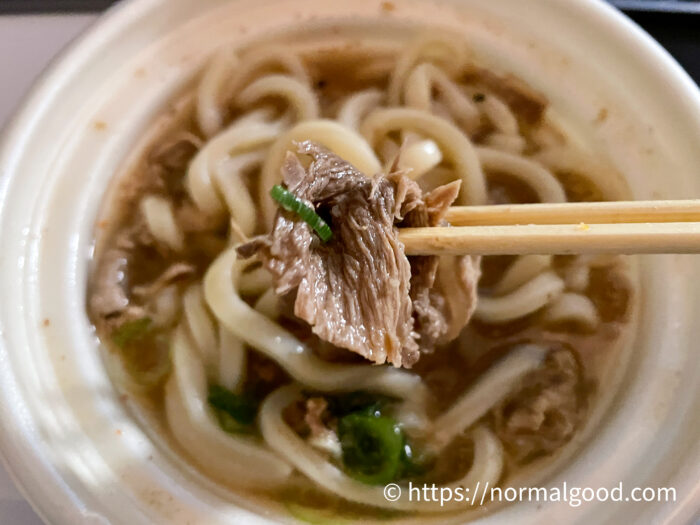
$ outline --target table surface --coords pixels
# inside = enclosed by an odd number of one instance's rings
[[[11,72],[3,77],[3,86],[0,95],[0,129],[6,122],[32,82],[56,53],[98,17],[96,13],[63,14],[0,15],[0,71]],[[700,15],[636,12],[630,15],[669,50],[698,83],[700,83]],[[41,521],[15,487],[5,470],[0,465],[0,525],[41,525]],[[14,6],[17,13],[22,5],[26,8],[32,6],[34,11],[40,3],[34,0],[0,0],[0,13],[9,6]],[[97,0],[92,6],[109,4],[109,0]],[[86,5],[84,1],[73,1],[73,6]],[[63,4],[68,7],[69,1]]]

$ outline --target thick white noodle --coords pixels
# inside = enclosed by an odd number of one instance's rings
[[[229,179],[234,178],[244,171],[251,170],[263,164],[266,154],[266,144],[257,149],[231,157],[224,157],[217,165],[217,169],[215,173],[217,183],[219,184],[228,208],[230,209],[235,201],[229,201],[229,197],[226,193],[227,185]],[[280,122],[280,129],[284,123]],[[231,188],[237,187],[231,184]]]
[[[240,58],[233,71],[225,90],[229,98],[233,98],[251,82],[265,74],[276,73],[286,74],[310,86],[310,80],[306,68],[298,54],[282,46],[269,46],[246,53]]]
[[[290,129],[273,143],[269,150],[268,155],[261,172],[259,201],[261,205],[266,224],[272,224],[277,207],[275,203],[269,197],[270,188],[281,180],[281,168],[287,151],[296,152],[294,142],[309,140],[319,143],[350,163],[360,171],[370,176],[377,174],[381,171],[381,165],[374,152],[364,138],[351,129],[332,120],[321,119],[302,122]]]
[[[487,147],[498,150],[505,151],[512,154],[519,155],[525,150],[526,145],[526,141],[521,135],[507,135],[497,132],[495,132],[487,136],[484,143]]]
[[[239,171],[232,173],[230,159],[235,156],[250,152],[273,141],[284,128],[285,123],[280,121],[266,122],[249,117],[242,121],[238,121],[209,141],[196,155],[190,164],[186,177],[186,185],[191,198],[202,212],[211,216],[223,215],[226,210],[226,202],[217,183],[216,174],[223,163],[226,167],[227,175],[230,185],[236,184],[231,179],[239,176],[245,166],[238,165]],[[253,232],[255,224],[255,204],[243,181],[238,183],[239,193],[234,206],[228,210],[245,235],[249,235]],[[257,118],[264,118],[264,113],[256,112]],[[254,160],[254,157],[246,157],[247,160]]]
[[[269,447],[288,460],[302,473],[325,489],[345,499],[366,505],[396,510],[430,512],[453,511],[459,508],[464,509],[464,502],[451,501],[442,506],[439,501],[429,501],[415,497],[411,498],[406,486],[397,501],[389,501],[384,494],[384,487],[367,485],[348,476],[300,437],[284,420],[282,416],[283,410],[292,403],[301,399],[301,389],[296,385],[289,385],[280,388],[268,396],[261,407],[259,418],[262,434]],[[443,486],[452,488],[463,487],[472,493],[478,486],[495,486],[500,479],[503,467],[503,452],[501,443],[495,435],[484,426],[478,426],[471,433],[474,445],[474,459],[470,469],[461,479]]]
[[[583,152],[570,146],[547,148],[535,154],[532,158],[553,172],[574,173],[592,182],[608,198],[612,200],[623,198],[621,191],[621,179],[619,174],[612,169],[607,164],[588,153]]]
[[[517,119],[506,103],[493,94],[490,93],[485,96],[483,101],[478,104],[484,115],[501,134],[509,136],[519,136],[519,127]]]
[[[228,82],[236,60],[233,50],[224,48],[215,55],[205,70],[197,89],[196,102],[196,111],[197,121],[200,129],[206,137],[211,137],[222,128],[225,115],[222,105],[223,92]]]
[[[570,292],[561,295],[548,306],[543,315],[543,321],[548,324],[555,325],[565,323],[574,323],[578,326],[592,332],[600,324],[600,318],[597,310],[591,299],[584,295]]]
[[[475,319],[489,323],[504,323],[525,316],[538,310],[560,295],[564,290],[564,282],[552,271],[545,271],[510,293],[499,297],[480,297],[474,314]]]
[[[362,133],[371,145],[378,144],[380,140],[390,132],[398,130],[405,130],[418,132],[423,136],[431,139],[437,143],[444,157],[452,163],[456,173],[462,181],[462,186],[458,200],[459,204],[485,204],[487,199],[485,178],[474,147],[469,139],[453,124],[427,112],[414,109],[400,108],[376,110],[367,117],[361,127]]]
[[[269,271],[263,267],[258,267],[246,272],[244,276],[240,281],[238,291],[241,295],[254,296],[260,295],[272,287],[272,277]]]
[[[546,348],[533,344],[525,344],[515,348],[505,357],[497,362],[488,370],[446,411],[435,419],[432,423],[433,433],[428,445],[433,452],[440,453],[458,435],[471,426],[512,391],[513,387],[528,373],[540,366],[547,352]]]
[[[442,153],[436,143],[431,140],[421,140],[406,145],[399,150],[398,165],[398,169],[403,172],[411,179],[418,179],[441,163],[442,159]]]
[[[388,101],[391,106],[399,106],[404,84],[415,65],[424,62],[434,63],[449,73],[456,73],[463,69],[467,53],[466,43],[452,35],[433,35],[425,36],[413,42],[397,57],[396,64],[391,74],[388,89]]]
[[[275,292],[273,288],[271,287],[261,295],[255,303],[254,309],[271,319],[277,318],[279,311],[279,297]]]
[[[504,322],[533,312],[546,305],[539,303],[547,297],[551,299],[556,297],[554,290],[558,288],[561,280],[544,278],[549,288],[541,290],[539,294],[531,287],[525,287],[525,282],[539,275],[546,267],[551,265],[551,256],[520,256],[501,280],[495,291],[497,295],[512,292],[512,294],[496,298],[480,296],[475,314],[479,319],[489,322]],[[537,163],[515,154],[484,147],[477,147],[477,153],[485,171],[506,173],[522,181],[534,190],[540,202],[566,202],[566,195],[562,185],[549,171]],[[522,292],[513,291],[517,286],[522,286]],[[538,301],[528,305],[527,301],[534,298]],[[506,309],[499,314],[499,308]],[[513,299],[523,299],[513,303]],[[518,311],[522,315],[515,315]]]
[[[355,131],[359,131],[360,123],[363,118],[370,112],[378,107],[383,99],[384,95],[380,90],[373,88],[356,93],[350,96],[344,101],[339,110],[336,119],[340,124]]]
[[[216,369],[219,364],[219,358],[217,350],[219,347],[219,342],[217,336],[217,327],[206,307],[202,293],[201,285],[197,283],[191,285],[186,291],[183,298],[184,319],[187,327],[207,371],[208,378],[216,377]]]
[[[480,113],[476,105],[443,70],[430,63],[422,63],[415,67],[410,73],[404,85],[404,101],[406,106],[417,109],[430,112],[435,110],[433,103],[433,90],[437,89],[441,97],[445,109],[444,113],[462,126],[470,133],[477,128],[480,122]]]
[[[183,250],[184,240],[184,236],[176,222],[171,201],[163,197],[155,195],[148,195],[141,200],[140,207],[147,227],[152,236],[159,242],[177,252]]]
[[[173,367],[173,372],[165,387],[165,406],[168,423],[174,437],[184,451],[209,473],[221,480],[247,487],[271,488],[284,484],[293,470],[291,465],[261,443],[250,437],[230,435],[221,429],[207,401],[208,389],[206,374],[203,364],[191,347],[183,330],[178,328],[173,335],[171,352]]]
[[[240,280],[242,266],[233,247],[224,252],[211,264],[204,278],[204,293],[207,304],[220,323],[240,339],[249,345],[275,361],[298,381],[311,388],[325,392],[339,392],[351,390],[370,390],[403,399],[409,399],[422,406],[426,392],[419,376],[406,371],[387,366],[345,365],[326,362],[315,356],[311,350],[289,332],[276,323],[252,308],[239,297],[237,290]]]
[[[566,195],[562,185],[553,174],[536,162],[527,159],[521,156],[485,147],[477,147],[476,150],[483,169],[487,172],[503,172],[519,179],[524,182],[534,190],[541,202],[550,202],[557,203],[566,201]]]
[[[230,157],[226,157],[219,163],[211,176],[214,184],[230,213],[231,219],[236,224],[238,229],[247,237],[251,236],[255,230],[257,218],[256,213],[256,206],[245,182],[243,174],[259,165],[264,161],[265,151],[251,151]]]
[[[276,97],[283,98],[292,107],[298,121],[314,119],[318,118],[320,113],[319,104],[317,97],[308,84],[286,75],[273,74],[261,77],[253,82],[240,92],[236,98],[237,105],[242,108],[251,107],[262,99],[268,97]]]
[[[234,392],[240,392],[245,379],[245,374],[247,354],[243,344],[237,337],[224,327],[219,325],[219,351],[218,380],[219,384]]]
[[[525,255],[517,258],[508,268],[504,273],[499,282],[495,285],[493,290],[495,295],[501,295],[512,292],[547,269],[551,267],[552,259],[552,255]]]

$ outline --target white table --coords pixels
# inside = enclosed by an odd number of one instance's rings
[[[96,15],[43,15],[21,16],[0,16],[0,69],[3,73],[0,91],[0,128],[2,128],[34,80],[56,54],[71,40],[96,18]],[[0,465],[0,525],[41,525],[42,522],[16,488],[4,468]]]

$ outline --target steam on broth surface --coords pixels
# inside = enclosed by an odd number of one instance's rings
[[[430,35],[392,46],[266,44],[239,51],[224,49],[212,59],[193,89],[183,94],[159,120],[135,161],[111,192],[110,212],[99,225],[98,247],[88,295],[88,312],[106,349],[107,363],[118,383],[148,417],[148,424],[208,477],[237,490],[283,501],[298,518],[318,507],[351,516],[386,516],[466,510],[462,503],[387,501],[381,491],[386,483],[440,483],[443,487],[509,484],[532,472],[544,471],[594,419],[622,361],[620,347],[632,326],[636,285],[628,260],[618,256],[406,257],[395,238],[396,225],[409,219],[437,225],[448,204],[552,202],[616,199],[623,196],[604,193],[609,168],[586,152],[577,150],[565,133],[551,122],[546,98],[515,78],[475,63],[459,38]],[[295,184],[306,176],[306,189],[329,178],[343,186],[325,200]],[[283,177],[295,211],[284,211],[268,194]],[[325,221],[334,235],[326,244],[319,236],[317,219]]]

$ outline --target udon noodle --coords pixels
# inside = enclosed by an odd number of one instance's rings
[[[102,222],[87,308],[110,357],[108,361],[120,386],[145,408],[172,445],[205,474],[226,485],[285,501],[297,516],[317,506],[367,517],[385,508],[402,514],[464,510],[463,505],[410,500],[387,501],[382,492],[384,483],[436,482],[449,487],[508,484],[523,470],[551,462],[586,425],[608,383],[621,340],[631,324],[635,283],[624,258],[536,255],[515,257],[441,258],[437,274],[447,309],[463,321],[411,368],[377,365],[319,338],[290,311],[289,297],[276,295],[272,276],[257,259],[242,259],[235,246],[270,230],[279,206],[267,193],[280,181],[285,158],[302,140],[318,144],[369,176],[398,170],[426,191],[451,181],[461,180],[458,205],[615,199],[606,181],[611,169],[575,147],[566,133],[552,122],[546,99],[519,80],[479,65],[459,38],[430,35],[391,47],[260,45],[244,50],[222,49],[207,65],[193,90],[174,102],[112,193],[110,210]],[[462,264],[469,264],[480,280],[475,308],[468,304],[457,280]]]

